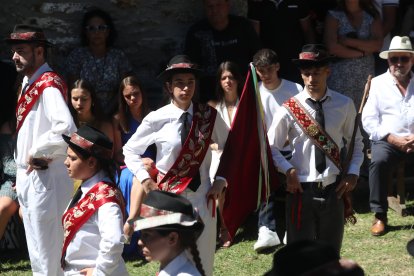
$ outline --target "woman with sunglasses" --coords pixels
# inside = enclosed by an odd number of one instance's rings
[[[68,83],[72,83],[77,79],[82,79],[86,80],[93,85],[97,93],[98,101],[105,115],[109,117],[114,114],[117,108],[117,91],[120,81],[132,71],[131,65],[124,52],[118,49],[112,47],[116,38],[116,31],[112,20],[109,14],[102,10],[98,9],[94,9],[87,12],[84,16],[81,27],[81,47],[74,49],[68,57],[67,62]]]

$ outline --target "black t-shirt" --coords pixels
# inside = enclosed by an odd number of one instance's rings
[[[249,63],[251,62],[253,56],[260,48],[260,41],[252,26],[251,22],[245,18],[237,16],[229,15],[229,24],[226,29],[219,31],[213,29],[206,19],[199,21],[190,28],[187,34],[184,52],[191,58],[193,62],[197,63],[203,71],[204,75],[201,84],[201,101],[204,102],[207,100],[214,99],[215,82],[216,74],[219,64],[225,61],[232,61],[237,63],[243,73],[247,72]]]
[[[301,27],[300,20],[304,19],[310,15],[310,8],[307,0],[284,0],[278,5],[271,1],[265,0],[259,2],[248,0],[248,16],[249,18],[260,22],[260,38],[264,47],[272,49],[278,54],[281,66],[280,73],[281,77],[295,81],[299,80],[299,72],[290,59],[297,58],[302,48],[305,43],[303,31]]]

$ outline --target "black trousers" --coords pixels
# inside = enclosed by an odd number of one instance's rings
[[[342,199],[338,199],[335,190],[337,183],[330,184],[324,188],[321,183],[311,182],[302,183],[303,193],[287,194],[286,203],[286,215],[287,237],[287,243],[300,240],[322,240],[329,244],[339,253],[341,248],[344,230],[344,205]]]
[[[388,209],[387,192],[388,194],[387,182],[389,173],[397,166],[400,161],[408,159],[414,159],[414,154],[407,154],[398,150],[386,141],[372,141],[371,148],[371,163],[369,167],[369,176],[370,198],[370,207],[372,212],[379,213],[386,213]]]

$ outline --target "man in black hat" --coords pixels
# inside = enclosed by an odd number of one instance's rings
[[[277,167],[287,175],[287,190],[286,210],[287,222],[287,242],[306,239],[317,239],[324,240],[333,246],[340,253],[344,227],[344,205],[342,197],[344,193],[352,190],[356,184],[359,172],[359,168],[363,160],[361,135],[358,130],[350,164],[345,168],[341,167],[340,152],[343,147],[350,144],[353,132],[356,112],[354,105],[351,99],[332,90],[327,87],[326,81],[330,73],[329,63],[331,59],[323,45],[310,44],[303,47],[298,59],[292,60],[299,68],[305,86],[304,90],[284,103],[284,107],[277,113],[268,132],[269,142],[272,149],[273,159]],[[284,147],[287,138],[292,148],[292,158],[288,161],[280,152]],[[338,180],[341,173],[345,176]]]
[[[4,40],[11,45],[16,71],[24,75],[21,92],[19,96],[17,111],[17,143],[15,156],[17,168],[16,186],[19,202],[23,212],[23,218],[32,270],[34,275],[62,275],[59,257],[62,246],[63,232],[60,223],[61,216],[70,198],[73,187],[72,182],[68,176],[63,162],[66,154],[66,145],[61,135],[71,133],[76,129],[65,101],[66,92],[66,86],[64,82],[49,66],[46,62],[46,48],[52,45],[47,41],[43,31],[37,27],[25,25],[16,25],[9,38]]]

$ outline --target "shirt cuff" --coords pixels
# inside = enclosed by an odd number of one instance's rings
[[[348,168],[347,174],[353,174],[359,176],[360,170],[360,166],[358,166],[354,164],[350,164],[349,169]]]
[[[148,172],[144,169],[140,170],[135,174],[135,175],[138,180],[142,183],[145,179],[151,178]]]

